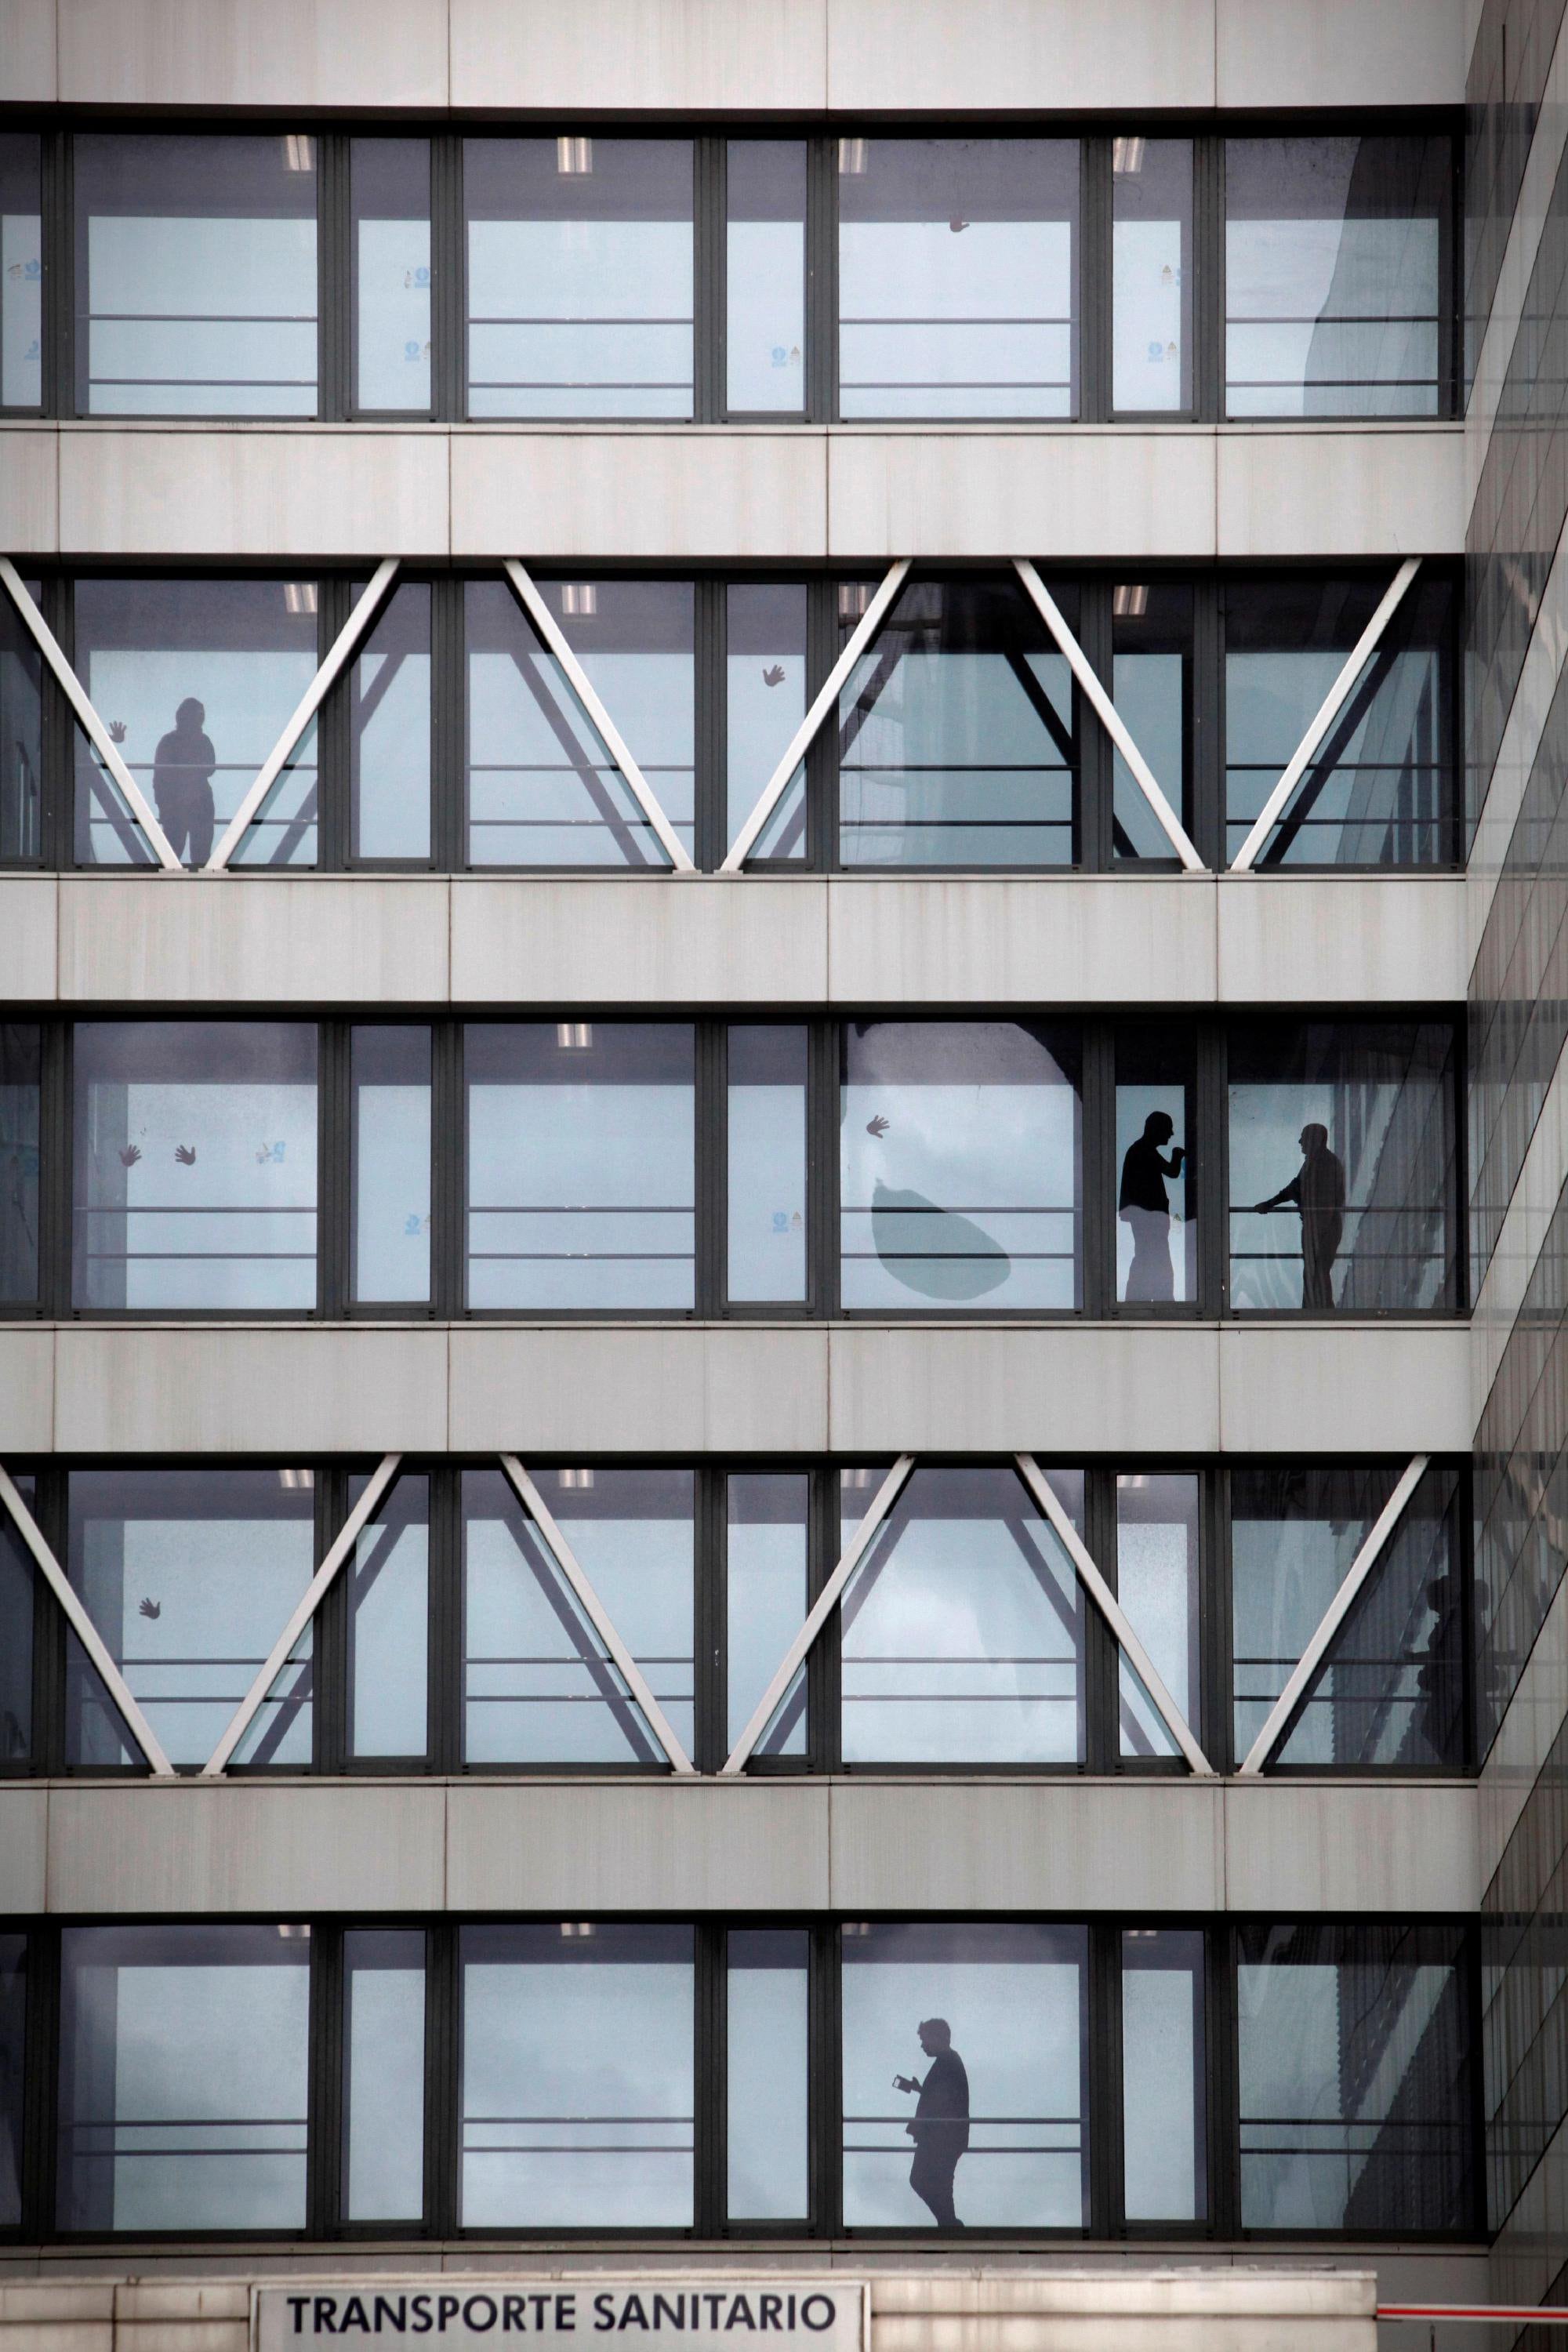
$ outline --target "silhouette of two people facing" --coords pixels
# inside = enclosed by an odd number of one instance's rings
[[[1332,1269],[1343,1237],[1347,1192],[1343,1162],[1329,1146],[1328,1129],[1320,1122],[1305,1124],[1299,1139],[1304,1160],[1296,1176],[1275,1194],[1254,1205],[1259,1214],[1285,1205],[1296,1207],[1300,1218],[1303,1277],[1302,1307],[1308,1311],[1333,1311]]]
[[[1171,1248],[1172,1213],[1165,1183],[1181,1175],[1186,1156],[1184,1146],[1171,1146],[1175,1126],[1168,1114],[1157,1110],[1147,1117],[1142,1136],[1129,1147],[1122,1162],[1118,1208],[1120,1217],[1131,1229],[1134,1247],[1124,1295],[1129,1302],[1171,1301],[1175,1296]],[[1302,1305],[1305,1311],[1333,1311],[1332,1271],[1343,1239],[1347,1192],[1343,1162],[1330,1147],[1327,1127],[1310,1121],[1299,1135],[1303,1161],[1296,1175],[1276,1193],[1252,1206],[1256,1214],[1289,1205],[1297,1210],[1301,1224]]]
[[[967,2074],[960,2055],[952,2049],[950,2026],[942,2018],[921,2021],[917,2030],[921,2048],[931,2062],[924,2079],[898,2074],[892,2086],[899,2092],[918,2094],[915,2115],[905,2129],[916,2143],[909,2182],[916,2196],[929,2208],[939,2228],[963,2228],[953,2208],[955,2167],[970,2142],[970,2095]]]
[[[211,855],[215,827],[215,804],[211,781],[216,767],[216,751],[205,730],[205,708],[194,696],[179,703],[174,729],[160,740],[154,756],[153,784],[157,818],[181,864],[204,866]]]

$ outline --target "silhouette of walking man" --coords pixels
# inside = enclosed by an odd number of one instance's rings
[[[924,2079],[898,2075],[894,2080],[895,2090],[919,2094],[915,2116],[905,2129],[917,2144],[909,2183],[942,2228],[963,2228],[953,2210],[953,2183],[957,2163],[970,2144],[970,2094],[966,2071],[958,2053],[951,2046],[951,2029],[946,2020],[932,2018],[920,2023],[917,2030],[921,2046],[932,2062]]]
[[[177,708],[174,729],[160,740],[154,755],[153,791],[158,820],[181,863],[204,866],[211,854],[215,824],[215,807],[211,782],[216,765],[215,750],[205,731],[205,708],[195,698],[186,698]]]
[[[1299,1138],[1304,1162],[1295,1177],[1275,1195],[1255,1205],[1258,1213],[1287,1204],[1296,1206],[1300,1216],[1303,1271],[1303,1307],[1310,1311],[1332,1311],[1335,1304],[1331,1276],[1343,1234],[1347,1189],[1343,1162],[1329,1147],[1328,1130],[1321,1123],[1308,1123]]]
[[[1125,1298],[1130,1301],[1173,1300],[1174,1284],[1170,1244],[1171,1213],[1164,1180],[1181,1175],[1186,1148],[1175,1145],[1167,1160],[1161,1151],[1173,1135],[1173,1120],[1162,1110],[1148,1115],[1142,1136],[1129,1147],[1122,1163],[1119,1198],[1119,1216],[1131,1230],[1133,1255],[1128,1274]]]

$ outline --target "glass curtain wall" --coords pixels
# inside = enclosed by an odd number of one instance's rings
[[[37,131],[7,131],[0,133],[0,408],[35,408],[42,402],[42,249],[41,141]]]
[[[43,660],[9,596],[0,589],[0,865],[35,863],[41,856],[43,809]],[[42,583],[37,576],[23,578],[24,590],[37,605]]]

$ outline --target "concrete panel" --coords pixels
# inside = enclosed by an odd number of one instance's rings
[[[1296,877],[1266,873],[1223,878],[1217,887],[1219,993],[1222,1002],[1368,1004],[1380,1003],[1463,1003],[1468,971],[1466,885],[1461,875],[1414,877]]]
[[[1222,1815],[1218,1785],[1171,1779],[1095,1781],[1071,1778],[1059,1780],[837,1780],[833,1787],[830,1903],[837,1911],[994,1913],[1044,1908],[1067,1912],[1130,1906],[1149,1912],[1223,1909]]]
[[[43,104],[54,102],[58,95],[57,74],[57,0],[6,0],[4,45],[0,45],[0,102]]]
[[[1222,557],[1364,557],[1393,562],[1405,555],[1462,553],[1466,520],[1463,428],[1459,425],[1320,426],[1297,425],[1285,428],[1234,426],[1220,431],[1217,461],[1217,553]]]
[[[1283,1917],[1315,1912],[1335,1916],[1361,1912],[1406,1915],[1474,1912],[1480,1897],[1477,1794],[1473,1784],[1246,1782],[1231,1780],[1225,1789],[1225,1856],[1226,1908]]]
[[[1466,1325],[1435,1320],[1428,1324],[1270,1324],[1225,1326],[1219,1335],[1221,1446],[1227,1452],[1325,1454],[1468,1452],[1471,1442],[1469,1334]]]
[[[939,1451],[1034,1450],[1048,1459],[1074,1458],[1084,1452],[1131,1450],[1140,1453],[1211,1451],[1219,1444],[1218,1335],[1213,1326],[1128,1327],[1066,1324],[1024,1328],[993,1325],[832,1326],[829,1448],[852,1454],[885,1454],[906,1449]],[[1279,1423],[1275,1443],[1286,1443],[1287,1421]]]
[[[548,0],[450,0],[452,98],[454,107],[607,110],[673,109],[682,112],[819,110],[827,103],[824,50],[826,0],[748,0],[745,6],[718,5],[711,0],[579,0],[565,9]]]
[[[1215,0],[1218,106],[1225,107],[1462,105],[1468,56],[1464,0],[1421,0],[1418,37],[1414,37],[1409,0],[1314,0],[1310,7],[1280,10],[1276,0]]]
[[[1069,0],[829,0],[827,104],[845,111],[950,110],[1206,108],[1215,105],[1214,0],[1130,0],[1117,10],[1115,39],[1107,39],[1104,20]]]
[[[0,1916],[17,1918],[43,1914],[47,1901],[47,1845],[48,1791],[40,1785],[12,1781],[0,1783]]]
[[[1016,430],[986,426],[858,427],[836,427],[828,444],[828,552],[844,559],[1037,556],[1047,560],[1124,555],[1206,558],[1215,552],[1215,435],[1212,427],[1041,427]]]
[[[567,425],[536,428],[501,425],[458,428],[451,435],[452,552],[459,556],[608,558],[820,559],[826,551],[826,446],[822,431],[733,426],[642,427],[632,431]]]
[[[481,1004],[821,1004],[827,995],[827,892],[823,877],[627,876],[605,879],[462,879],[452,884],[452,1000]]]
[[[375,1326],[128,1325],[62,1325],[57,1334],[58,1450],[173,1454],[233,1451],[301,1456],[337,1451],[379,1454],[389,1449],[441,1450],[447,1444],[446,1330]]]
[[[896,879],[835,877],[828,886],[829,989],[833,1002],[848,1005],[1032,1003],[1213,1003],[1215,979],[1215,886],[1202,878],[1065,876],[1025,880],[926,879],[912,875]]]
[[[83,423],[61,428],[59,544],[68,555],[223,558],[251,562],[287,557],[446,556],[448,545],[447,435],[438,426],[374,430],[362,426],[110,426]]]
[[[442,877],[307,877],[242,873],[213,877],[108,873],[64,877],[60,884],[60,993],[62,1002],[150,1004],[300,1005],[364,1003],[442,1003],[447,995],[448,886]]]
[[[49,1801],[49,1903],[55,1914],[221,1914],[239,1911],[290,1918],[320,1910],[439,1911],[444,1893],[445,1802],[439,1784],[377,1781],[238,1780],[224,1785],[184,1780],[55,1784]]]
[[[55,1362],[55,1331],[49,1328],[16,1324],[0,1326],[0,1459],[55,1450],[54,1382]]]
[[[234,107],[262,106],[443,107],[447,101],[446,0],[378,0],[374,39],[367,39],[363,0],[250,0],[215,6],[210,0],[68,0],[60,16],[59,98],[77,104]]]
[[[828,1789],[822,1782],[778,1780],[700,1783],[613,1781],[453,1783],[448,1791],[447,1903],[453,1910],[554,1911],[580,1916],[600,1910],[685,1914],[710,1909],[787,1912],[820,1910],[828,1904]]]
[[[58,548],[58,429],[52,424],[19,420],[0,425],[0,549],[13,556],[25,574],[28,554],[52,555]]]
[[[0,2285],[0,2352],[116,2352],[112,2314],[116,2288],[111,2281],[48,2279]]]
[[[11,1003],[48,1002],[55,996],[57,966],[57,885],[53,876],[12,874],[0,877],[0,998]]]
[[[827,1444],[827,1332],[821,1327],[566,1325],[524,1328],[475,1324],[451,1330],[451,1446],[456,1451],[577,1454],[584,1450],[671,1452],[818,1451]]]
[[[1525,1664],[1482,1769],[1479,1784],[1479,1880],[1483,1888],[1490,1883],[1554,1741],[1568,1717],[1568,1583],[1560,1584]]]

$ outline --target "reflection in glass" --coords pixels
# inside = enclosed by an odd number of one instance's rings
[[[541,1926],[468,1927],[459,1931],[462,1996],[460,2218],[462,2227],[684,2227],[693,2220],[694,1938],[690,1927],[565,1922]]]
[[[425,1475],[399,1475],[358,1537],[347,1574],[348,1752],[355,1758],[425,1758],[427,1752],[429,1541],[429,1481]],[[362,1475],[350,1479],[349,1507],[356,1505],[366,1482]]]
[[[1444,136],[1299,137],[1227,140],[1226,199],[1226,413],[1232,416],[1437,416],[1445,407],[1441,327],[1452,168],[1451,142]]]
[[[845,1308],[960,1308],[983,1300],[987,1309],[1072,1309],[1079,1294],[1079,1038],[1074,1029],[1000,1023],[867,1023],[844,1025],[841,1097],[841,1290]]]
[[[1140,1473],[1117,1477],[1117,1596],[1123,1611],[1180,1713],[1191,1727],[1199,1721],[1199,1483],[1194,1474]],[[1124,1655],[1119,1661],[1120,1753],[1126,1759],[1173,1756],[1179,1752],[1170,1732]]]
[[[317,586],[313,581],[83,578],[75,591],[75,667],[177,856],[191,868],[204,866],[316,674],[319,664]],[[317,863],[317,733],[312,720],[235,851],[232,864],[300,866]],[[79,865],[150,864],[154,853],[87,737],[75,731],[75,856]]]
[[[464,1751],[467,1763],[669,1765],[665,1752],[572,1590],[552,1552],[500,1472],[463,1473],[464,1622]],[[593,1468],[531,1471],[552,1517],[688,1754],[694,1744],[694,1475],[689,1470]]]
[[[1188,411],[1193,405],[1193,142],[1187,139],[1152,139],[1121,135],[1113,141],[1113,218],[1112,407],[1119,412],[1152,414]]]
[[[1194,600],[1190,583],[1119,581],[1112,588],[1112,700],[1170,805],[1190,835],[1193,828],[1192,774]],[[1175,863],[1175,852],[1121,753],[1112,747],[1113,780],[1112,855],[1117,863],[1131,860]]]
[[[807,590],[804,583],[731,583],[726,587],[727,633],[726,685],[727,844],[731,845],[804,718],[806,707]],[[805,777],[803,761],[748,856],[748,862],[806,856]]]
[[[839,140],[839,408],[844,418],[970,416],[1069,418],[1077,413],[1076,255],[1079,168],[1079,142],[1072,140],[876,138]]]
[[[1195,1300],[1198,1291],[1196,1186],[1190,1143],[1196,1131],[1195,1040],[1190,1028],[1120,1027],[1116,1037],[1117,1298],[1141,1307]]]
[[[1451,732],[1453,583],[1418,576],[1405,594],[1258,856],[1258,866],[1435,866],[1455,862],[1455,764]],[[1382,599],[1389,579],[1382,574],[1325,581],[1307,574],[1232,583],[1225,593],[1226,857],[1234,859]]]
[[[468,413],[471,417],[690,417],[693,403],[693,151],[690,140],[594,137],[465,140],[464,190],[467,215]]]
[[[727,2210],[732,2221],[808,2220],[810,2210],[808,2118],[808,1936],[803,1929],[732,1931],[727,1937]]]
[[[1472,2061],[1461,1929],[1450,1926],[1240,1927],[1238,1965],[1241,2220],[1247,2229],[1461,2234],[1476,2226],[1478,2194],[1469,2162]]]
[[[841,1752],[844,1763],[1072,1764],[1084,1759],[1084,1596],[1071,1560],[1015,1469],[919,1468],[910,1475],[849,1580],[841,1602]],[[848,1545],[880,1482],[880,1474],[847,1471],[841,1487],[841,1550]],[[1050,1484],[1081,1533],[1083,1508],[1082,1473],[1049,1472]]]
[[[727,144],[726,403],[728,413],[803,413],[805,406],[805,272],[806,145],[804,140],[731,140]]]
[[[652,827],[553,656],[544,649],[508,584],[472,581],[466,586],[469,860],[474,866],[667,867],[668,860]],[[693,842],[694,692],[694,599],[691,581],[542,582],[539,590],[671,825],[689,852]]]
[[[426,1026],[364,1025],[351,1032],[353,1246],[352,1294],[357,1303],[426,1302],[429,1297],[432,1176],[431,1098],[431,1031]]]
[[[33,1744],[33,1713],[32,1696],[36,1572],[30,1555],[9,1513],[0,1513],[0,1766],[24,1764],[31,1758]],[[14,1480],[27,1509],[34,1509],[34,1481],[28,1476]]]
[[[313,134],[276,131],[258,135],[76,133],[72,141],[76,228],[77,405],[81,415],[313,416],[317,410],[317,181]]]
[[[591,1023],[469,1025],[467,1029],[468,1304],[472,1307],[690,1309],[694,1302],[694,1038],[689,1024]]]
[[[1447,1024],[1387,1022],[1239,1027],[1229,1042],[1230,1302],[1234,1308],[1357,1313],[1454,1307],[1458,1293],[1458,1218],[1452,1031]]]
[[[317,1131],[317,1032],[313,1023],[83,1023],[74,1029],[75,1188],[73,1301],[86,1308],[306,1311],[316,1305]]]
[[[343,2072],[342,2214],[350,2221],[418,2221],[424,2211],[424,2083],[426,1995],[425,1935],[421,1930],[350,1929],[343,1937]]]
[[[0,2229],[17,2227],[22,2214],[21,2176],[24,2158],[24,2074],[27,1943],[23,1934],[0,1934]]]
[[[803,1474],[731,1474],[727,1479],[727,1752],[732,1749],[807,1614],[809,1479]],[[804,1666],[796,1675],[752,1751],[757,1756],[805,1756],[807,1745],[806,1677]]]
[[[1121,2015],[1125,2218],[1130,2221],[1201,2221],[1207,2217],[1205,2116],[1205,1942],[1201,1930],[1133,1929],[1121,1935]]]
[[[731,1301],[804,1301],[806,1292],[806,1084],[807,1033],[804,1027],[731,1026],[727,1048],[728,1295]]]
[[[42,401],[42,267],[40,170],[41,142],[37,132],[0,131],[0,407],[37,407]]]
[[[1067,665],[1016,579],[966,577],[907,581],[877,635],[853,668],[839,698],[840,858],[847,866],[1030,866],[1070,865],[1076,860],[1078,762],[1072,682]],[[841,636],[846,643],[860,610],[858,600],[841,614]],[[1077,617],[1075,592],[1058,593],[1070,626]]]
[[[847,1924],[842,1931],[843,2139],[844,2219],[847,2227],[1085,2227],[1088,2218],[1088,1935],[1081,1926]],[[909,2123],[917,2124],[912,2163]]]
[[[305,2225],[310,1930],[305,1926],[184,1925],[67,1928],[62,1934],[58,2221],[68,2231],[301,2230]]]
[[[68,1575],[95,1627],[173,1764],[192,1769],[205,1765],[310,1580],[315,1568],[313,1474],[308,1470],[117,1470],[72,1472],[68,1483]],[[311,1631],[309,1626],[237,1752],[238,1763],[309,1767],[312,1751]],[[100,1679],[73,1634],[68,1634],[66,1750],[70,1766],[88,1769],[143,1761]]]
[[[0,590],[0,864],[36,863],[41,856],[42,715],[42,657],[8,594]],[[23,580],[25,591],[37,605],[41,583],[36,576]]]
[[[396,584],[380,611],[353,666],[348,698],[351,856],[356,861],[429,860],[431,843],[431,589],[424,583]]]
[[[38,1297],[38,1271],[41,1031],[33,1024],[0,1022],[0,1302],[20,1305],[34,1303]]]
[[[359,411],[428,413],[431,403],[431,321],[430,142],[421,138],[354,138],[350,141],[351,232],[355,404]]]

